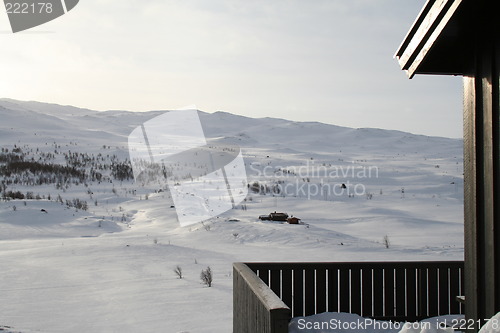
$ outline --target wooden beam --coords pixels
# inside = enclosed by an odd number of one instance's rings
[[[500,93],[500,41],[497,36],[498,24],[493,14],[494,10],[492,2],[478,1],[475,10],[471,14],[475,18],[473,36],[470,41],[470,48],[474,50],[475,60],[467,70],[464,80],[464,172],[465,264],[466,276],[465,297],[466,318],[476,326],[470,332],[477,332],[484,321],[500,311],[500,241],[500,162],[500,119],[499,115]]]

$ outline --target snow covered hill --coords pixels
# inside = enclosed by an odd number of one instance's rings
[[[117,111],[100,112],[68,106],[0,99],[0,163],[2,200],[0,204],[0,291],[0,329],[19,332],[232,332],[232,261],[249,261],[463,260],[463,210],[462,141],[377,129],[354,129],[312,122],[295,122],[272,118],[255,119],[222,112],[199,114],[206,137],[212,144],[241,146],[247,172],[249,193],[245,201],[225,213],[198,224],[180,228],[168,188],[151,189],[133,181],[130,170],[127,137],[133,129],[166,111],[137,112]],[[257,216],[280,210],[303,219],[298,225],[259,220]],[[200,283],[200,272],[210,266],[214,274],[212,288]],[[173,272],[177,265],[183,269],[183,279]]]

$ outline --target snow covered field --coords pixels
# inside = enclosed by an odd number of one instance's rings
[[[0,201],[0,330],[18,332],[232,332],[232,263],[238,261],[365,261],[388,260],[463,260],[463,209],[462,140],[422,136],[376,129],[352,129],[317,123],[300,123],[277,119],[252,119],[221,112],[200,115],[205,135],[215,144],[235,144],[241,147],[248,175],[249,193],[246,200],[234,209],[202,223],[180,228],[168,189],[148,189],[130,179],[119,180],[110,176],[111,171],[128,158],[127,137],[134,128],[163,112],[136,113],[120,111],[98,112],[70,107],[0,99],[0,140],[2,149],[15,150],[27,160],[65,165],[74,153],[82,154],[73,165],[89,159],[88,165],[80,167],[89,174],[98,164],[112,168],[93,171],[103,174],[101,180],[87,178],[80,182],[49,182],[38,185],[34,176],[26,170],[16,175],[21,178],[0,190],[25,193],[32,192],[33,198]],[[274,212],[286,212],[302,219],[302,224],[294,225],[259,220],[257,216]],[[201,283],[200,272],[209,266],[214,274],[212,288]],[[173,272],[176,266],[182,267],[182,280]],[[0,160],[0,167],[8,164]]]

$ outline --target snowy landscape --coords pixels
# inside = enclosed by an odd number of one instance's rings
[[[126,138],[135,128],[166,111],[135,112],[119,111],[100,112],[68,106],[0,99],[0,191],[0,263],[0,332],[83,332],[207,332],[232,332],[232,263],[255,261],[332,261],[463,260],[463,163],[462,140],[418,135],[397,131],[368,128],[355,129],[314,122],[299,122],[269,118],[249,118],[224,112],[198,113],[209,144],[239,146],[243,155],[248,181],[246,198],[233,209],[197,224],[181,227],[168,187],[146,186],[134,180]],[[277,211],[301,218],[297,225],[263,220],[257,217]],[[213,275],[211,286],[201,280],[199,275],[209,267]]]

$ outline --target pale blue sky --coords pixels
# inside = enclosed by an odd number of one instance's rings
[[[392,56],[425,2],[420,0],[186,0],[82,0],[73,10],[56,20],[22,33],[11,34],[6,13],[0,13],[0,97],[67,104],[99,110],[118,109],[140,111],[177,108],[193,104],[205,112],[224,111],[254,117],[276,117],[302,121],[317,121],[351,127],[371,127],[402,130],[420,134],[454,137],[462,137],[462,81],[460,77],[418,76],[409,81]]]

